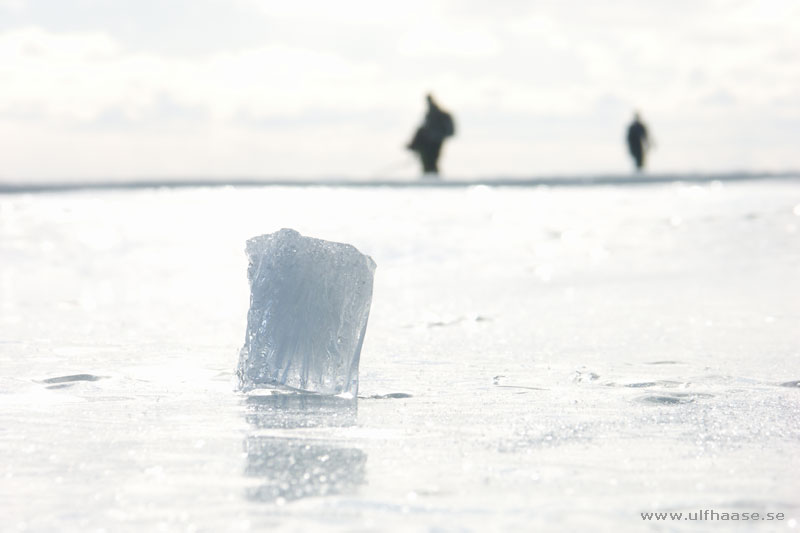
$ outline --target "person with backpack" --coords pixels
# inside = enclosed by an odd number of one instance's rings
[[[449,113],[440,108],[434,100],[431,94],[426,95],[428,108],[425,118],[421,126],[417,129],[411,142],[407,145],[408,149],[416,153],[420,157],[424,174],[438,174],[438,161],[443,143],[445,139],[454,135],[455,129],[453,118]]]

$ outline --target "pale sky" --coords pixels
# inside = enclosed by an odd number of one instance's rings
[[[556,2],[449,0],[388,2],[351,0],[0,0],[0,181],[203,177],[314,178],[412,177],[420,171],[403,148],[425,112],[424,96],[429,90],[456,118],[457,136],[447,143],[440,165],[446,178],[629,172],[631,164],[622,139],[633,110],[639,108],[657,143],[649,162],[651,172],[800,170],[800,2],[789,0]]]

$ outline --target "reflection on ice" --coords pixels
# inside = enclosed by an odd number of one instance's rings
[[[277,503],[311,497],[346,493],[365,483],[365,476],[367,456],[362,450],[340,446],[321,439],[261,435],[257,431],[265,429],[285,429],[347,427],[355,425],[357,417],[357,401],[328,396],[304,394],[275,394],[266,396],[251,396],[246,399],[246,420],[256,430],[244,440],[244,448],[247,454],[245,476],[259,479],[258,486],[247,489],[247,497],[252,500]]]
[[[267,437],[248,437],[245,441],[245,448],[247,455],[246,476],[260,479],[260,485],[247,490],[247,497],[253,500],[280,503],[281,499],[288,501],[311,497],[338,494],[347,492],[364,483],[367,457],[363,451],[353,448],[343,448],[322,444],[309,444],[308,440]]]
[[[344,399],[339,397],[297,393],[249,396],[246,401],[246,419],[248,423],[257,428],[284,428],[282,429],[321,427],[346,427],[355,425],[357,418],[357,401],[353,399]]]

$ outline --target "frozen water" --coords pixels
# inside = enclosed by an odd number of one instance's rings
[[[24,194],[0,196],[0,530],[33,532],[474,531],[759,531],[797,531],[800,520],[800,297],[800,181],[751,180],[739,182],[557,187],[341,188],[247,187]],[[242,245],[249,237],[291,226],[306,235],[356,244],[380,263],[363,351],[358,399],[312,394],[249,395],[232,392],[249,296]],[[700,510],[786,513],[783,522],[733,523],[643,521],[640,512]]]
[[[248,277],[251,289],[251,295],[245,344],[241,351],[238,372],[240,387],[246,391],[261,387],[278,385],[321,394],[357,395],[359,361],[370,309],[375,262],[350,245],[306,237],[291,229],[283,229],[277,232],[249,239],[246,248],[249,259]]]
[[[311,497],[347,493],[365,482],[366,453],[359,449],[326,442],[310,443],[306,439],[277,437],[259,431],[275,429],[323,428],[348,427],[355,425],[357,416],[357,401],[353,399],[348,400],[332,396],[297,394],[273,394],[248,397],[245,402],[247,423],[259,430],[250,433],[244,442],[247,458],[244,475],[257,481],[258,485],[249,487],[245,494],[249,500],[272,502],[281,500],[288,501]]]

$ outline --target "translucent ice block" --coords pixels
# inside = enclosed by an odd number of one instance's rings
[[[247,241],[246,249],[249,259],[248,277],[251,290],[250,305],[245,343],[241,350],[237,374],[240,388],[245,391],[263,387],[280,386],[323,394],[357,394],[359,361],[370,309],[375,264],[371,257],[361,254],[354,246],[306,237],[291,229],[283,229],[275,233],[255,237]]]

